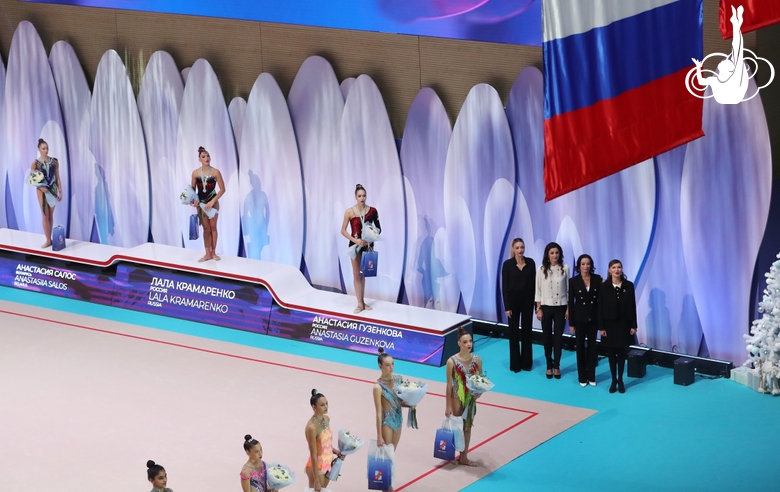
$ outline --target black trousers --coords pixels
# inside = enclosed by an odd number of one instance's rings
[[[590,381],[595,382],[595,371],[597,360],[597,343],[596,339],[597,333],[597,325],[593,322],[579,323],[575,326],[576,350],[576,354],[579,382],[584,383]]]
[[[622,381],[626,358],[627,348],[629,347],[622,347],[618,348],[607,348],[609,364],[613,382],[618,381]]]
[[[530,302],[521,307],[516,307],[512,309],[512,317],[508,318],[509,334],[510,362],[510,370],[517,373],[521,370],[531,370],[533,365],[532,325],[533,321],[533,303]]]
[[[562,350],[562,339],[565,326],[565,314],[567,309],[567,305],[559,306],[547,306],[543,305],[541,308],[543,312],[542,323],[543,338],[547,369],[560,369],[560,362]]]

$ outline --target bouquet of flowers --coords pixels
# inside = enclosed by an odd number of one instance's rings
[[[338,441],[338,449],[342,456],[353,454],[363,447],[364,441],[356,436],[353,435],[348,431],[339,428]],[[332,481],[337,481],[340,474],[340,470],[344,461],[342,457],[336,457],[331,464],[331,470],[325,475]]]
[[[30,173],[26,182],[30,185],[36,186],[41,185],[45,185],[45,183],[42,183],[44,179],[44,175],[42,171],[38,170],[34,170],[30,172]]]
[[[277,463],[273,463],[267,466],[267,484],[270,490],[278,490],[294,483],[296,479],[294,473],[286,466]]]
[[[362,448],[364,444],[364,441],[358,437],[353,435],[348,431],[339,428],[338,443],[338,448],[341,454],[346,455],[352,454]]]
[[[495,386],[485,375],[479,374],[472,374],[466,378],[466,385],[468,389],[472,394],[476,395],[480,395],[491,390]]]
[[[420,402],[427,392],[428,388],[428,384],[421,382],[411,382],[407,380],[397,385],[395,391],[397,396],[408,406],[415,406]],[[409,408],[407,419],[407,426],[418,430],[418,422],[415,408]]]
[[[193,201],[197,202],[199,201],[198,196],[194,189],[190,186],[186,186],[179,196],[180,200],[183,205],[190,205]],[[206,216],[210,219],[214,217],[218,212],[217,208],[212,208],[209,210],[205,210],[206,203],[199,203],[200,208]]]
[[[180,200],[183,205],[188,205],[194,201],[198,201],[198,197],[195,191],[192,187],[188,186],[187,185],[180,195]]]

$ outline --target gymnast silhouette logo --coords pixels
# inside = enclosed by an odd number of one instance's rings
[[[732,52],[729,56],[722,53],[712,53],[700,61],[693,59],[695,67],[688,72],[685,79],[687,91],[696,97],[703,99],[713,97],[719,104],[737,104],[751,99],[757,95],[759,91],[770,84],[774,77],[774,68],[770,62],[744,47],[743,38],[741,31],[744,8],[740,5],[736,10],[732,5],[732,15],[730,19],[733,29]],[[759,67],[759,61],[765,62],[770,72],[769,80],[763,85],[757,88],[753,94],[747,94],[750,79],[758,73]],[[702,68],[702,64],[711,57],[723,57],[719,63],[717,72]],[[699,94],[705,91],[707,86],[712,87],[711,95],[707,96]],[[707,77],[702,77],[702,72],[713,74]],[[745,52],[752,56],[745,57]],[[753,64],[752,68],[747,66]]]

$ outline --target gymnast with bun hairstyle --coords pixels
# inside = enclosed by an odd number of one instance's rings
[[[327,486],[330,480],[328,476],[332,462],[336,456],[345,459],[338,450],[333,448],[332,435],[330,428],[330,420],[327,415],[328,409],[328,402],[324,395],[320,393],[315,389],[311,390],[310,404],[314,413],[307,423],[305,430],[305,435],[309,451],[309,456],[305,469],[308,479],[308,487],[318,492]]]
[[[372,224],[381,232],[381,228],[378,217],[378,212],[375,208],[366,205],[366,190],[361,184],[357,184],[355,190],[356,205],[348,208],[345,212],[340,234],[349,240],[349,246],[357,248],[355,258],[350,255],[353,273],[353,282],[358,304],[353,313],[357,314],[364,310],[372,310],[371,306],[367,305],[364,300],[365,284],[365,277],[360,276],[360,265],[363,251],[373,251],[373,244],[362,239],[363,223]],[[351,226],[351,233],[347,232],[347,224]]]
[[[63,199],[63,191],[59,173],[59,164],[56,158],[48,156],[49,148],[47,142],[40,137],[38,140],[38,149],[40,156],[33,161],[31,165],[31,172],[40,172],[39,176],[42,178],[36,186],[37,197],[42,214],[42,224],[45,237],[45,243],[40,247],[45,248],[52,246],[53,215],[55,206]]]
[[[220,171],[210,165],[211,161],[209,152],[202,145],[198,150],[198,156],[201,166],[191,174],[191,187],[197,191],[198,201],[192,200],[191,205],[196,207],[199,220],[203,227],[203,236],[205,251],[205,255],[197,261],[202,262],[213,259],[217,261],[221,259],[216,253],[217,240],[218,236],[217,229],[217,222],[219,215],[219,199],[225,192],[225,185]],[[212,218],[208,218],[208,212],[213,209],[218,212]],[[205,205],[205,212],[200,206],[201,202]],[[215,190],[219,184],[219,191]]]
[[[157,464],[150,459],[147,463],[147,474],[149,482],[152,484],[153,488],[151,492],[173,492],[172,489],[166,487],[167,483],[167,474],[163,466]]]
[[[460,351],[448,359],[446,366],[447,388],[445,393],[445,416],[449,417],[453,415],[463,417],[465,448],[455,462],[462,465],[477,466],[477,464],[468,459],[468,453],[472,427],[477,408],[476,401],[481,395],[469,392],[465,379],[474,374],[482,374],[482,361],[480,357],[472,353],[473,345],[472,335],[462,327],[458,327],[458,344]]]
[[[243,446],[248,458],[242,469],[240,474],[242,490],[244,492],[277,492],[268,488],[267,479],[267,468],[265,462],[262,461],[263,453],[262,447],[258,440],[254,439],[250,434],[244,435],[244,442]]]

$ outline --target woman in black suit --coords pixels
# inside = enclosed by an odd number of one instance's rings
[[[569,320],[570,330],[576,337],[578,375],[580,387],[584,387],[588,384],[595,387],[595,369],[597,361],[597,345],[596,345],[599,293],[601,289],[602,279],[600,275],[594,274],[595,268],[592,258],[586,254],[579,255],[574,271],[579,274],[569,280],[568,298]]]
[[[536,278],[536,267],[533,259],[524,257],[525,246],[523,239],[516,238],[511,242],[510,258],[503,263],[502,272],[502,289],[504,305],[508,320],[510,340],[510,370],[516,373],[522,370],[528,371],[532,369],[533,361],[532,333],[532,318],[534,310],[534,293]]]
[[[627,280],[622,269],[622,263],[618,260],[613,260],[609,263],[608,277],[602,285],[598,308],[598,324],[601,335],[601,344],[608,352],[612,381],[609,392],[613,394],[616,390],[624,394],[625,388],[622,378],[626,357],[627,348],[634,342],[634,338],[637,328],[637,320],[635,291],[633,283]]]

